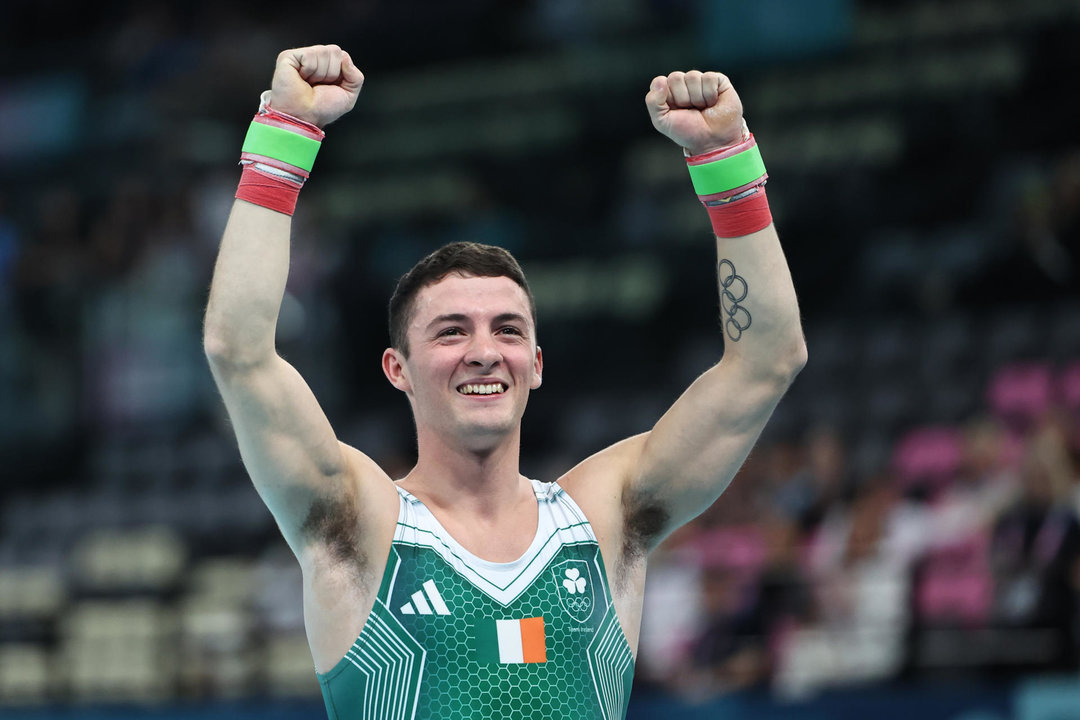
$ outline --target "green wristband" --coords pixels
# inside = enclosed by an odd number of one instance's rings
[[[310,172],[321,144],[320,142],[297,133],[264,123],[253,121],[250,125],[242,147],[242,152],[255,154],[275,159]]]
[[[700,197],[729,191],[753,183],[767,173],[758,146],[755,144],[744,151],[729,157],[697,165],[688,164],[688,168],[695,191]]]

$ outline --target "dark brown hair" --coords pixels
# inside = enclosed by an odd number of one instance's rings
[[[439,282],[448,275],[456,273],[466,276],[489,277],[508,277],[523,289],[527,297],[534,325],[536,321],[535,301],[519,263],[508,251],[500,247],[471,242],[454,242],[442,247],[421,260],[399,279],[389,304],[389,326],[391,346],[408,357],[407,328],[411,319],[415,299],[421,289]]]

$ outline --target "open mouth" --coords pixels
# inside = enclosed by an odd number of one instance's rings
[[[496,383],[465,384],[458,387],[457,390],[460,394],[467,395],[494,395],[503,393],[506,389],[505,385],[500,382],[494,382]]]

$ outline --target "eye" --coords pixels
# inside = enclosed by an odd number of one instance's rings
[[[441,330],[437,335],[437,337],[444,337],[461,335],[462,333],[461,329],[457,327],[451,327]]]
[[[523,333],[519,328],[512,326],[507,326],[500,328],[497,332],[500,334],[505,334],[521,336]]]

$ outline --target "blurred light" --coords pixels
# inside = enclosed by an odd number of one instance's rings
[[[0,87],[0,160],[17,160],[58,153],[69,150],[79,138],[81,127],[80,118],[85,117],[86,89],[81,79],[69,76],[33,79]]]

